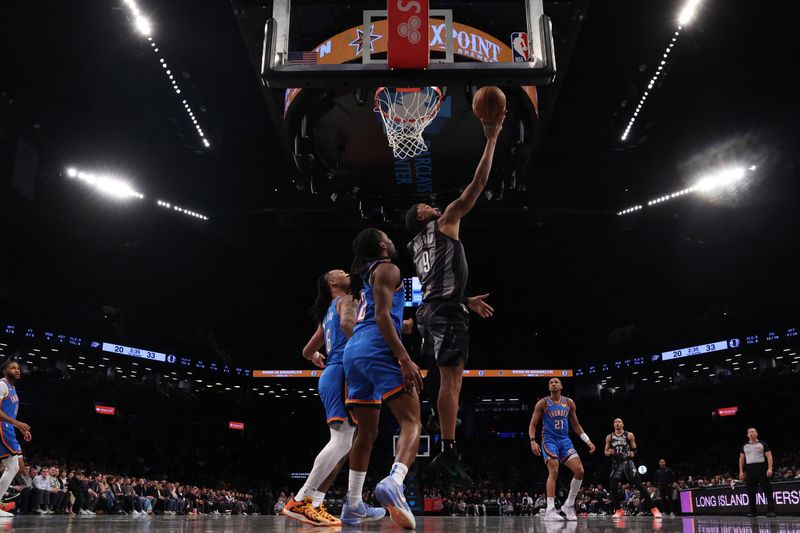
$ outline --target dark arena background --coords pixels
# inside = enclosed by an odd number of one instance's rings
[[[400,531],[393,515],[361,526],[339,523],[352,475],[345,464],[326,490],[308,492],[308,503],[294,499],[315,467],[315,458],[348,420],[328,430],[318,377],[323,373],[301,354],[317,325],[308,316],[319,277],[332,269],[351,271],[354,238],[363,228],[379,228],[394,242],[403,279],[404,319],[416,319],[422,288],[407,246],[406,212],[416,202],[445,208],[468,190],[487,141],[472,104],[477,88],[499,85],[508,100],[486,187],[459,228],[469,268],[466,295],[488,295],[490,318],[469,313],[469,353],[458,406],[458,462],[472,485],[450,480],[430,465],[448,444],[441,439],[434,379],[440,372],[423,350],[420,328],[410,324],[400,337],[411,359],[428,375],[420,395],[421,440],[416,460],[405,478],[405,500],[419,531],[662,531],[688,533],[800,531],[800,148],[794,21],[781,4],[738,0],[431,1],[427,68],[389,67],[393,0],[35,0],[4,2],[0,8],[0,530],[125,532],[286,531],[311,528],[283,512],[297,504],[320,530]],[[570,499],[573,457],[560,468],[552,504],[546,498],[547,465],[532,450],[531,415],[557,376],[596,452],[569,433],[586,475]],[[440,87],[442,102],[422,135],[426,147],[411,158],[395,158],[374,100],[377,87]],[[392,468],[400,424],[383,408],[363,488],[362,501],[380,510],[384,502],[375,487]],[[634,474],[610,485],[613,458],[603,453],[617,418],[635,435]],[[769,508],[763,487],[756,489],[757,517],[740,466],[756,445],[766,459],[774,508]],[[328,521],[312,506],[312,492],[323,494]],[[578,520],[565,520],[572,500]]]

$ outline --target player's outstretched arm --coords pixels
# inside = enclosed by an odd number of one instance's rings
[[[581,440],[586,443],[591,454],[595,451],[595,446],[584,431],[578,420],[575,403],[571,398],[567,400],[570,408],[569,417],[570,425],[574,431],[578,434]]]
[[[321,324],[320,324],[304,348],[302,354],[304,358],[310,361],[319,368],[325,368],[325,356],[319,352],[324,343],[324,336]]]
[[[391,314],[392,301],[395,290],[401,283],[400,269],[392,263],[382,263],[375,268],[373,283],[373,292],[375,308],[375,320],[380,332],[399,364],[408,389],[416,387],[417,391],[421,391],[423,387],[423,381],[419,368],[411,359],[404,346],[394,326]]]
[[[542,417],[544,411],[545,401],[540,399],[535,405],[529,426],[529,434],[532,451],[537,456],[541,455],[541,449],[535,439],[536,431],[538,425]]]
[[[484,151],[473,178],[460,197],[449,204],[438,222],[440,230],[447,234],[454,233],[457,239],[460,220],[469,213],[486,187],[491,169],[498,135],[502,129],[502,120],[492,126],[482,123],[487,140]]]
[[[337,312],[339,313],[340,321],[340,326],[346,337],[350,338],[352,336],[356,321],[356,314],[357,304],[350,294],[339,299],[337,306]]]
[[[489,293],[486,294],[469,297],[466,298],[468,308],[477,314],[482,318],[488,318],[494,315],[494,308],[484,301],[489,297]]]

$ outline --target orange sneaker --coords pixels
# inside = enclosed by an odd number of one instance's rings
[[[621,518],[625,516],[625,511],[622,509],[618,509],[613,515],[614,518]]]
[[[340,519],[330,514],[325,507],[324,504],[320,504],[320,506],[315,509],[319,518],[326,522],[328,526],[341,526],[342,524]]]
[[[0,510],[7,512],[11,512],[16,507],[16,503],[14,502],[4,502],[0,503]]]
[[[654,518],[660,518],[662,517],[662,513],[660,511],[657,507],[655,507],[650,510],[650,511]]]
[[[320,517],[316,509],[313,507],[311,498],[305,498],[301,503],[291,497],[282,510],[282,514],[288,517],[308,525],[319,526],[328,526],[329,524]]]

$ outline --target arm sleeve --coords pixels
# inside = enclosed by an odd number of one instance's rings
[[[763,441],[760,441],[763,446],[764,452],[770,452],[771,450],[767,443]]]

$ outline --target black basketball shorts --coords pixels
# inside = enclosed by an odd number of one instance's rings
[[[437,366],[457,366],[462,359],[467,365],[469,350],[469,337],[467,320],[455,320],[447,324],[419,325],[419,330],[422,337],[422,345],[421,352],[424,357],[431,357],[435,359]]]

